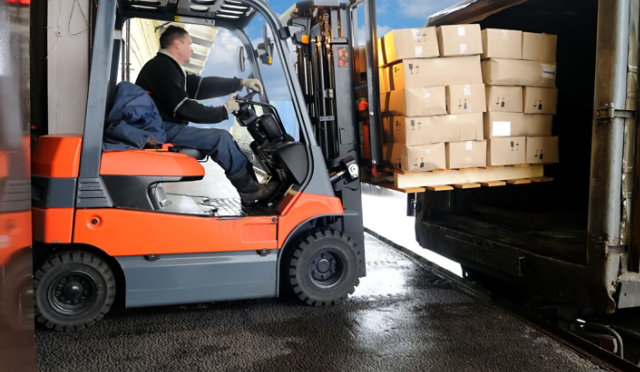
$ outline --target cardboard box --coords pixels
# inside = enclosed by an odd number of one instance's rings
[[[449,114],[477,113],[486,112],[486,106],[485,89],[484,84],[465,84],[463,85],[451,85],[446,87],[446,100],[447,110]]]
[[[524,123],[524,130],[522,135],[529,136],[550,136],[552,132],[553,115],[549,114],[522,114],[522,118]]]
[[[393,144],[385,144],[383,147],[383,156],[385,161],[393,167],[408,172],[421,172],[439,169],[445,169],[446,165],[445,147],[443,143],[415,146],[409,146],[395,143]]]
[[[462,25],[456,25],[440,26],[437,28],[438,40],[440,55],[444,57],[451,56],[474,55],[482,54],[482,39],[479,24],[464,24]]]
[[[381,67],[385,65],[384,58],[384,51],[382,46],[383,42],[382,38],[378,38],[376,41],[376,49],[378,57],[378,67]]]
[[[557,104],[557,88],[524,87],[524,113],[537,114],[556,114]]]
[[[482,113],[474,113],[470,114],[449,115],[409,118],[401,116],[392,116],[382,117],[384,141],[409,145],[419,145],[443,142],[456,142],[470,140],[480,140],[484,139],[483,130],[483,120]]]
[[[487,145],[485,140],[481,141],[470,141],[446,143],[445,147],[447,164],[447,169],[454,169],[480,167],[486,166],[486,158],[487,160],[486,149]]]
[[[445,115],[447,112],[445,94],[445,87],[412,88],[396,90],[381,95],[380,102],[381,112],[410,117],[417,117],[437,115]]]
[[[547,136],[551,134],[552,121],[553,119],[552,115],[526,115],[521,113],[499,112],[490,112],[484,113],[484,132],[485,138],[528,136]]]
[[[381,67],[378,69],[379,73],[379,90],[381,94],[384,93],[391,91],[391,80],[390,82],[391,76],[391,68],[388,66],[384,66],[386,67]]]
[[[518,113],[523,113],[523,87],[515,86],[488,86],[487,84],[486,89],[487,111],[511,112]]]
[[[466,84],[482,84],[482,72],[480,66],[480,56],[466,56],[464,57],[432,58],[428,59],[406,59],[387,67],[387,70],[383,73],[388,74],[389,90],[395,90],[399,89]]]
[[[526,137],[503,137],[499,138],[487,139],[487,165],[492,166],[509,165],[524,164],[526,159]]]
[[[493,58],[497,58],[522,59],[522,31],[501,29],[488,28],[481,31],[483,47],[482,59]]]
[[[383,36],[382,48],[384,57],[384,63],[389,64],[403,59],[416,58],[427,58],[439,56],[438,42],[435,27],[428,27],[424,28],[416,28],[392,30]]]
[[[547,164],[559,162],[559,145],[557,136],[549,136],[545,137],[526,137],[526,162],[536,164]]]
[[[557,40],[557,36],[552,34],[546,34],[523,32],[522,45],[522,59],[538,61],[542,62],[555,63],[556,59]]]
[[[491,85],[516,86],[555,87],[556,67],[555,63],[547,63],[534,61],[492,58],[482,62],[482,72],[485,84]]]

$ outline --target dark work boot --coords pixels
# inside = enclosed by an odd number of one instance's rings
[[[241,171],[233,175],[229,175],[228,178],[237,190],[244,205],[249,205],[257,203],[259,201],[269,198],[278,187],[278,183],[274,181],[264,184],[258,182],[253,169],[243,168]]]

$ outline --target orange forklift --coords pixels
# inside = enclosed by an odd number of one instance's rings
[[[304,1],[296,4],[279,19],[263,0],[99,0],[97,9],[87,104],[83,135],[45,135],[38,138],[32,158],[32,188],[36,319],[41,325],[58,330],[77,329],[92,325],[116,305],[136,307],[274,297],[287,290],[311,306],[325,306],[343,302],[366,273],[359,171],[359,133],[356,118],[352,56],[353,44],[352,16],[362,2]],[[102,151],[105,115],[114,96],[123,41],[118,31],[131,17],[209,26],[230,30],[241,42],[252,77],[262,80],[260,65],[278,58],[295,113],[297,138],[288,133],[275,106],[269,103],[269,84],[261,95],[246,94],[235,120],[250,133],[253,165],[280,183],[280,189],[268,200],[252,206],[242,206],[238,197],[220,198],[168,192],[163,185],[201,180],[205,174],[200,155],[194,149]],[[264,24],[263,42],[255,48],[246,30]],[[371,0],[363,4],[370,23],[375,17],[375,4]],[[369,81],[369,97],[376,97],[377,82]],[[369,26],[367,35],[369,46],[375,38],[375,28]],[[290,54],[289,46],[294,45],[297,61]],[[369,53],[370,66],[374,66],[373,55]],[[378,138],[374,127],[371,139]]]

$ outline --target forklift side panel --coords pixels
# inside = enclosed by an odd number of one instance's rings
[[[82,137],[71,135],[49,135],[39,137],[35,150],[32,157],[32,175],[47,177],[77,177],[79,168]]]
[[[261,255],[255,252],[226,252],[185,255],[174,255],[162,256],[157,259],[139,256],[131,257],[116,257],[125,275],[127,285],[126,294],[126,307],[134,307],[231,300],[277,296],[276,280],[277,254]]]
[[[231,217],[209,217],[115,209],[87,209],[76,211],[73,243],[87,244],[97,247],[112,256],[156,255],[208,252],[252,251],[276,249],[276,223],[271,216]]]
[[[344,211],[339,198],[307,193],[298,193],[291,190],[278,207],[278,211],[282,211],[278,226],[278,247],[282,247],[289,236],[299,225],[310,219],[330,215],[343,215]]]
[[[32,207],[33,233],[33,240],[45,243],[71,243],[72,238],[73,220],[74,208],[42,208]]]

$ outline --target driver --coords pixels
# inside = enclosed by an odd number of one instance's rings
[[[144,65],[139,74],[136,83],[150,94],[164,120],[162,126],[167,136],[167,141],[177,146],[197,149],[207,154],[224,169],[226,175],[239,193],[244,204],[251,204],[269,197],[278,186],[274,181],[264,184],[258,182],[251,163],[240,149],[229,132],[223,129],[207,129],[188,126],[188,122],[201,123],[217,123],[227,119],[230,113],[239,109],[239,105],[236,99],[237,93],[233,93],[245,87],[262,93],[262,86],[259,80],[215,77],[203,77],[185,72],[182,66],[189,62],[192,52],[192,40],[187,31],[177,26],[169,26],[160,37],[160,50],[156,56]],[[201,104],[197,100],[223,96],[231,94],[223,106],[214,107]]]

